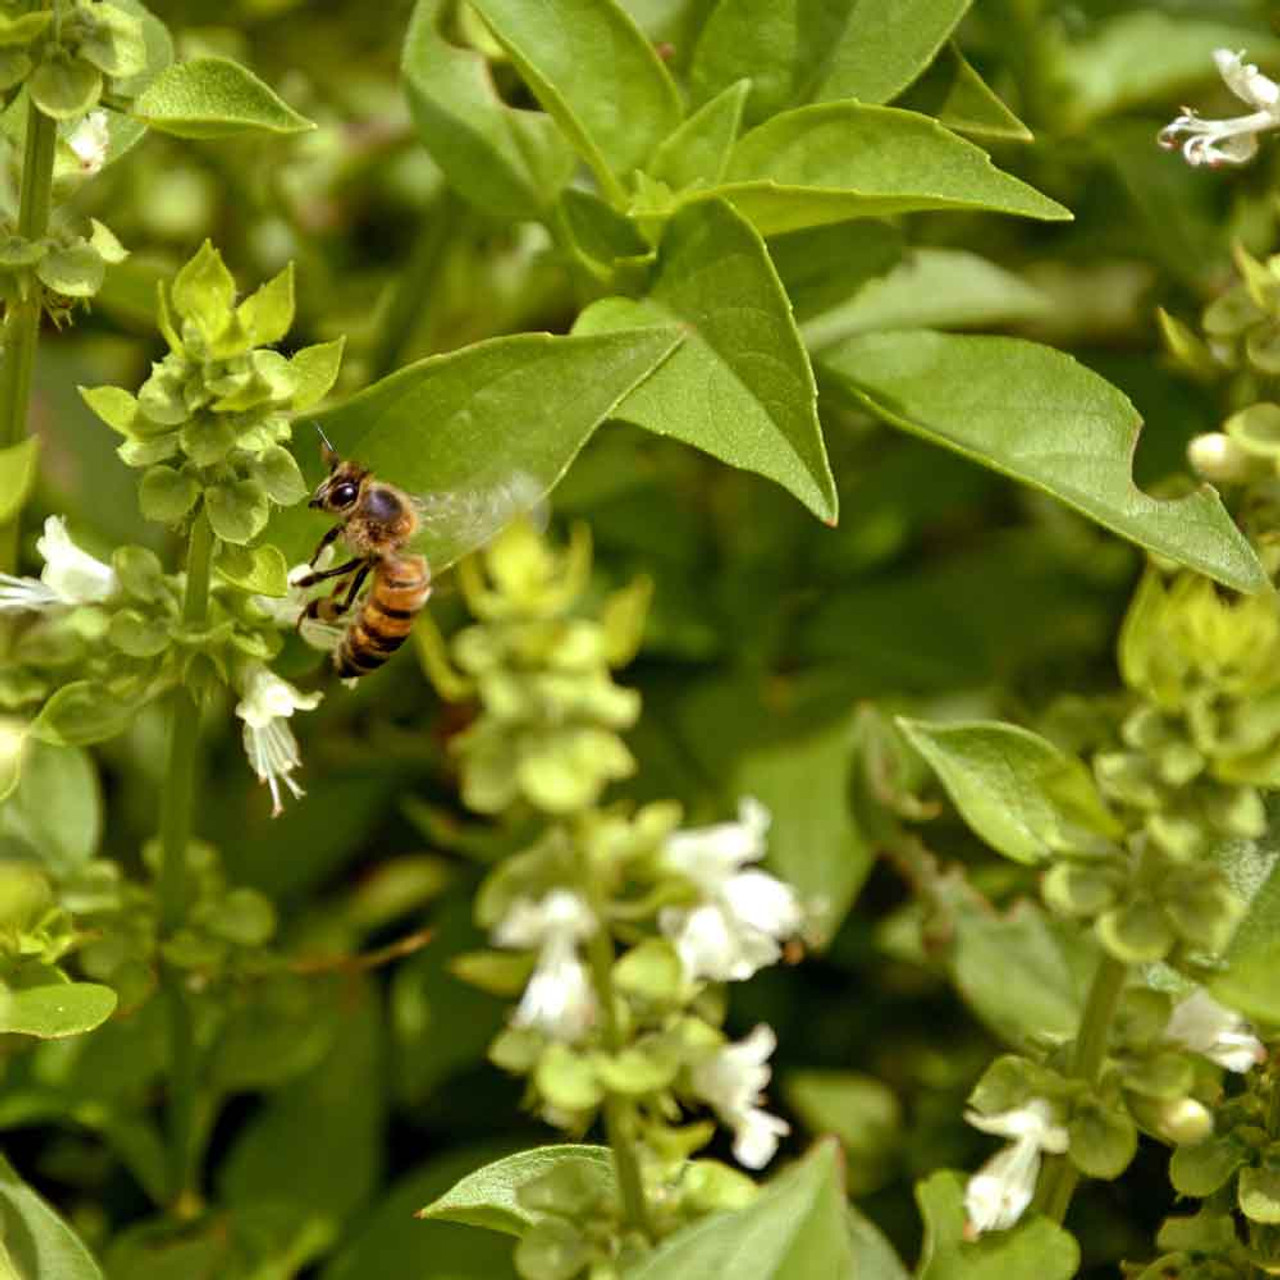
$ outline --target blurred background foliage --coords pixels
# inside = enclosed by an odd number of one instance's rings
[[[882,732],[887,715],[957,713],[1041,722],[1059,696],[1112,690],[1115,632],[1141,557],[1048,499],[824,399],[824,425],[843,517],[826,529],[780,489],[671,442],[619,425],[600,430],[554,496],[553,521],[590,524],[600,595],[644,572],[655,586],[644,648],[621,678],[644,694],[644,716],[630,738],[640,770],[617,796],[681,799],[695,822],[723,816],[749,791],[775,809],[772,864],[820,906],[817,946],[799,963],[734,990],[733,1027],[768,1021],[778,1030],[776,1092],[799,1146],[830,1130],[847,1146],[850,1189],[909,1260],[919,1248],[911,1181],[938,1166],[973,1167],[989,1145],[961,1122],[964,1096],[998,1044],[1000,1007],[1033,1000],[1049,1022],[1080,997],[1069,938],[1018,912],[1033,873],[989,862],[954,818],[932,820],[913,845],[901,825],[933,814]],[[272,1240],[279,1274],[323,1277],[510,1275],[504,1239],[408,1216],[463,1173],[506,1151],[548,1139],[483,1053],[504,1006],[453,977],[450,959],[477,945],[470,898],[503,839],[461,813],[447,744],[466,714],[438,701],[408,647],[380,673],[329,696],[300,726],[308,796],[274,822],[229,727],[208,744],[196,830],[220,849],[228,879],[274,898],[285,945],[300,956],[373,949],[430,924],[430,945],[367,972],[312,970],[249,984],[218,1065],[226,1102],[208,1136],[211,1188],[238,1225],[167,1248],[164,1271],[142,1269],[148,1238],[144,1138],[117,1123],[164,1069],[154,1005],[79,1039],[5,1055],[0,1107],[5,1152],[109,1259],[113,1276],[224,1275],[245,1239]],[[411,4],[315,0],[165,0],[154,4],[183,53],[231,53],[322,127],[295,140],[192,142],[152,136],[78,198],[134,251],[72,329],[47,333],[40,347],[35,422],[45,444],[43,481],[26,523],[63,511],[92,551],[158,537],[137,511],[133,480],[74,388],[106,382],[135,386],[160,354],[152,323],[154,290],[208,235],[249,288],[294,259],[298,269],[297,346],[348,335],[341,390],[355,390],[407,361],[527,328],[565,332],[585,298],[540,227],[488,218],[450,192],[416,135],[398,70]],[[1185,442],[1218,422],[1219,406],[1161,355],[1154,308],[1190,318],[1229,281],[1232,240],[1264,253],[1275,248],[1277,151],[1226,180],[1159,151],[1154,135],[1187,96],[1213,114],[1212,50],[1225,30],[1254,35],[1248,51],[1262,63],[1280,47],[1280,18],[1266,1],[979,0],[958,33],[963,53],[1036,135],[1035,143],[992,142],[997,162],[1073,209],[1074,224],[1044,224],[977,214],[911,214],[885,235],[876,279],[837,270],[866,251],[864,222],[827,227],[821,261],[778,253],[813,349],[864,329],[921,325],[1023,334],[1063,347],[1125,390],[1145,418],[1135,475],[1153,493],[1186,487]],[[137,868],[163,766],[163,726],[154,708],[81,774],[64,838]],[[1160,1151],[1150,1148],[1135,1177],[1082,1192],[1072,1220],[1095,1275],[1143,1252],[1169,1197]],[[712,0],[625,0],[641,27],[681,67]],[[6,842],[25,840],[20,806],[41,803],[34,772],[0,822]],[[311,650],[288,649],[281,672],[310,688],[326,681]],[[445,584],[430,607],[446,634],[462,614]],[[1026,972],[986,962],[1014,937]]]

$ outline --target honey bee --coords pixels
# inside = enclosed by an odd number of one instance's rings
[[[529,508],[539,496],[532,478],[518,475],[486,492],[417,496],[376,478],[369,468],[341,457],[321,431],[321,455],[329,473],[316,489],[308,505],[333,515],[338,521],[322,538],[309,562],[313,570],[325,550],[340,536],[354,555],[343,564],[304,575],[295,584],[304,589],[325,581],[336,582],[331,594],[311,600],[298,618],[298,627],[311,620],[333,625],[351,612],[368,578],[372,585],[354,617],[346,623],[333,656],[339,678],[355,678],[379,668],[403,643],[432,591],[428,557],[409,548],[415,541],[429,546],[431,564],[441,571],[464,554],[482,545],[519,511]]]

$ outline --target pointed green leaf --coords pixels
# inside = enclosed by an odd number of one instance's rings
[[[1247,903],[1226,955],[1227,969],[1206,984],[1216,999],[1263,1024],[1280,1023],[1280,987],[1275,978],[1280,961],[1280,863],[1274,835],[1270,833],[1260,841],[1230,841],[1219,850],[1216,857],[1234,890]]]
[[[54,745],[37,739],[29,739],[23,748],[20,781],[0,812],[0,833],[19,839],[39,856],[40,864],[57,876],[70,876],[80,869],[97,853],[102,829],[102,799],[97,772],[88,754],[79,748]]]
[[[39,437],[29,436],[0,450],[0,524],[7,523],[22,509],[33,487],[38,474],[38,463],[40,443]]]
[[[838,41],[834,44],[812,96],[818,102],[852,98],[871,104],[888,102],[909,85],[928,66],[968,10],[973,0],[856,0]]]
[[[139,506],[145,519],[172,526],[183,520],[194,506],[200,495],[201,490],[195,478],[186,472],[161,464],[149,468],[143,475],[139,489]]]
[[[826,1141],[763,1188],[759,1197],[745,1208],[712,1216],[680,1231],[662,1243],[628,1273],[628,1280],[725,1280],[814,1280],[818,1277],[844,1277],[852,1274],[851,1245],[845,1221],[845,1195],[840,1181],[838,1147]]]
[[[288,564],[279,549],[269,544],[251,549],[223,544],[214,560],[214,568],[219,577],[246,592],[274,598],[286,597],[288,589]]]
[[[98,253],[87,241],[80,241],[69,246],[51,249],[36,266],[36,273],[41,282],[56,292],[74,298],[90,297],[97,292],[105,276],[105,263]]]
[[[288,332],[293,322],[295,308],[294,289],[294,267],[291,261],[282,271],[239,304],[237,310],[240,323],[250,335],[255,346],[267,346],[280,341]]]
[[[132,116],[150,127],[175,136],[193,138],[217,138],[248,131],[281,134],[304,132],[316,126],[295,111],[246,68],[228,58],[200,57],[185,60],[165,69],[134,102]]]
[[[1269,578],[1210,486],[1176,500],[1151,499],[1133,484],[1130,467],[1141,419],[1126,397],[1102,378],[1057,350],[1013,338],[905,332],[852,338],[822,356],[820,368],[833,385],[848,392],[883,419],[1059,498],[1115,533],[1236,589],[1252,593],[1269,587]]]
[[[935,60],[931,67],[899,102],[902,107],[931,116],[950,129],[971,136],[1002,141],[1030,142],[1033,137],[1031,132],[989,87],[964,57],[953,41]]]
[[[1073,846],[1080,829],[1117,836],[1122,829],[1105,808],[1086,766],[1041,737],[1017,726],[993,721],[937,724],[899,718],[897,724],[936,772],[964,820],[991,847],[1014,861],[1033,864]]]
[[[292,397],[292,407],[299,412],[309,409],[324,399],[337,379],[345,344],[345,336],[326,343],[312,345],[298,351],[290,360],[290,368],[297,380],[297,388]]]
[[[870,282],[849,301],[804,325],[803,334],[811,351],[820,350],[855,334],[895,329],[936,328],[940,329],[989,327],[1047,318],[1054,312],[1053,298],[1016,274],[977,254],[962,249],[922,247],[910,251],[892,271]]]
[[[473,7],[484,17],[534,94],[595,171],[607,194],[617,187],[615,175],[626,176],[645,163],[653,149],[676,128],[682,116],[678,92],[665,67],[627,13],[612,0],[547,0],[531,5],[525,0],[473,0]]]
[[[499,96],[483,54],[448,43],[439,27],[452,7],[447,0],[417,0],[404,45],[402,68],[410,107],[421,139],[448,179],[469,203],[499,217],[534,218],[549,206],[576,166],[574,154],[553,119],[546,113],[509,107]]]
[[[558,1171],[581,1173],[607,1187],[613,1183],[612,1155],[608,1147],[562,1144],[529,1149],[496,1161],[466,1176],[447,1192],[419,1211],[419,1218],[457,1222],[517,1236],[523,1235],[539,1217],[522,1205],[519,1198],[520,1187]]]
[[[677,329],[666,328],[578,337],[526,334],[491,340],[407,366],[317,418],[341,454],[357,457],[377,474],[410,491],[426,495],[429,507],[420,546],[437,572],[484,541],[517,514],[532,507],[553,488],[598,424],[613,412],[619,401],[668,357],[682,339]],[[292,563],[309,556],[325,524],[303,508],[291,508],[278,516],[269,540],[283,548]],[[311,484],[319,481],[319,447],[301,436],[294,449]],[[431,519],[432,495],[440,518]]]
[[[63,686],[46,702],[31,726],[31,734],[43,741],[58,745],[87,745],[111,738],[127,729],[136,717],[140,704],[126,702],[92,681],[81,680]]]
[[[910,1280],[909,1273],[882,1232],[854,1206],[850,1204],[847,1217],[853,1257],[852,1276],[859,1280]]]
[[[799,108],[774,117],[738,140],[722,183],[704,193],[690,193],[685,200],[719,196],[729,200],[766,235],[848,219],[930,209],[983,209],[1056,222],[1072,217],[1064,207],[995,167],[986,153],[925,116],[893,108],[838,102]]]
[[[660,249],[658,278],[646,300],[606,299],[585,311],[577,324],[580,333],[645,324],[680,324],[688,336],[678,352],[618,408],[616,416],[691,444],[731,465],[757,472],[785,487],[821,519],[834,524],[838,502],[816,414],[816,394],[806,353],[798,337],[784,293],[761,240],[741,218],[720,202],[708,202],[685,209],[669,223]]]
[[[1060,1226],[1044,1217],[1026,1217],[1010,1230],[988,1232],[972,1243],[966,1239],[966,1216],[964,1206],[964,1178],[956,1173],[941,1170],[916,1185],[916,1197],[925,1225],[924,1247],[916,1273],[918,1280],[1009,1280],[1013,1277],[1034,1277],[1038,1280],[1073,1280],[1080,1263],[1079,1247],[1074,1238]]]
[[[35,1191],[23,1182],[6,1159],[0,1155],[0,1200],[6,1225],[0,1263],[15,1280],[23,1280],[47,1277],[51,1280],[103,1280],[102,1273],[89,1251],[74,1232]]]
[[[0,1034],[22,1034],[44,1039],[53,1039],[82,1034],[102,1024],[116,1008],[117,998],[112,988],[89,982],[67,982],[0,992]]]
[[[749,81],[741,80],[729,85],[695,112],[658,146],[648,169],[650,175],[677,191],[696,185],[710,186],[720,181],[742,124],[744,106],[751,86]]]

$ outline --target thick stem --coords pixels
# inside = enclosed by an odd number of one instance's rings
[[[7,304],[3,330],[4,357],[0,365],[0,449],[11,447],[25,438],[35,357],[43,306],[40,288],[32,278],[27,296]],[[34,242],[47,233],[52,195],[52,182],[57,136],[57,123],[28,101],[17,235]],[[0,572],[13,572],[16,567],[20,517],[16,517],[0,528]]]
[[[1109,955],[1104,955],[1093,977],[1075,1046],[1071,1068],[1072,1077],[1095,1084],[1100,1074],[1116,1008],[1127,977],[1127,965]],[[1039,1210],[1057,1223],[1063,1222],[1079,1177],[1078,1173],[1066,1154],[1049,1156],[1045,1162],[1037,1197]]]
[[[182,926],[186,913],[186,860],[192,832],[200,712],[192,692],[181,685],[172,694],[171,728],[167,774],[161,801],[161,863],[159,889],[162,936],[169,937]],[[195,1050],[192,1020],[181,971],[163,964],[161,977],[170,1048],[169,1112],[169,1180],[171,1205],[176,1213],[184,1216],[195,1200],[191,1187],[191,1156],[197,1088]],[[182,621],[197,629],[207,618],[213,535],[206,513],[201,509],[193,520],[188,547]]]
[[[652,1235],[635,1144],[635,1114],[631,1103],[619,1095],[608,1093],[605,1100],[604,1111],[607,1138],[612,1151],[625,1223],[651,1240]],[[601,1009],[606,1042],[610,1050],[615,1052],[622,1047],[622,1037],[616,1014],[612,986],[613,947],[606,931],[599,928],[587,944],[596,997]]]

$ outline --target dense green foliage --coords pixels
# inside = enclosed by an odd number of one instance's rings
[[[1280,405],[1280,88],[1280,25],[1264,0],[1225,0],[1209,15],[1176,0],[427,0],[377,7],[295,0],[17,0],[0,5],[0,301],[0,1278],[88,1280],[412,1278],[989,1280],[1022,1275],[1244,1280],[1280,1267],[1280,1080],[1264,1049],[1279,1025],[1280,900],[1272,795],[1280,786]],[[422,529],[355,593],[356,534],[315,559],[334,518],[306,501],[341,456],[408,494]],[[376,673],[339,683],[327,652],[340,643],[390,652],[402,555],[425,555],[436,586],[408,641]]]

